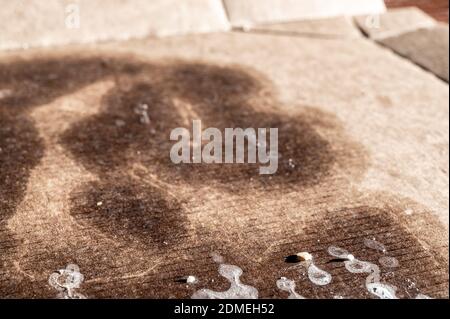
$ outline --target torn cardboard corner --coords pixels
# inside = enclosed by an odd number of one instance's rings
[[[298,20],[334,17],[342,15],[350,15],[348,16],[367,14],[379,14],[385,12],[386,8],[383,0],[248,0],[244,1],[238,0],[224,0],[231,24],[236,27],[248,26],[256,24],[267,23],[284,22]]]
[[[108,40],[122,40],[132,38],[140,38],[150,35],[164,36],[191,33],[198,33],[229,30],[229,26],[221,0],[154,0],[150,1],[144,0],[123,1],[119,0],[104,1],[100,0],[54,0],[40,1],[36,0],[16,1],[0,0],[0,28],[1,32],[0,43],[0,49],[19,49],[23,48],[59,45],[74,43],[90,43]]]

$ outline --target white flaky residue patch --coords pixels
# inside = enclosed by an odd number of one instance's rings
[[[344,264],[346,269],[352,273],[367,273],[369,274],[366,280],[366,287],[369,292],[370,293],[382,299],[398,299],[396,295],[396,287],[380,282],[380,276],[381,272],[379,266],[369,262],[358,260],[346,250],[335,246],[330,246],[328,249],[328,253],[333,256],[338,258],[345,259]],[[386,248],[381,244],[372,240],[365,240],[364,242],[366,246],[370,246],[374,249],[379,251],[386,252]]]
[[[381,243],[380,243],[373,239],[364,239],[364,245],[369,248],[375,250],[379,251],[383,253],[386,253],[387,251],[385,246]]]
[[[370,293],[380,298],[381,299],[398,299],[396,295],[396,288],[393,286],[387,284],[377,283],[372,283],[366,285],[367,288]]]
[[[220,275],[227,279],[231,285],[227,291],[219,292],[207,289],[201,289],[194,293],[191,297],[193,299],[258,299],[258,290],[251,286],[241,283],[240,277],[243,273],[242,269],[234,265],[220,264],[219,267],[219,271]],[[216,255],[214,259],[215,261],[224,260],[217,255]]]
[[[150,118],[148,114],[148,105],[144,103],[139,103],[135,109],[135,113],[140,116],[140,122],[143,124],[148,125],[151,123]]]
[[[311,261],[313,258],[311,254],[307,252],[300,252],[302,253],[298,253],[297,256],[301,258],[302,260],[307,261]]]
[[[377,250],[378,251],[384,254],[387,254],[387,250],[385,246],[381,243],[380,243],[373,239],[365,239],[364,242],[365,246],[371,249]],[[399,261],[394,257],[386,256],[382,256],[379,260],[381,266],[388,268],[395,268],[399,266]]]
[[[379,259],[380,264],[384,267],[389,268],[395,268],[399,266],[399,263],[397,259],[393,257],[388,256],[384,256]]]
[[[324,286],[329,284],[332,280],[332,275],[327,272],[321,269],[314,264],[313,257],[310,253],[306,252],[301,252],[303,253],[299,253],[296,255],[303,259],[302,265],[306,266],[309,280],[313,283],[320,286]]]
[[[211,252],[211,257],[213,260],[215,262],[219,264],[224,263],[224,260],[222,256],[214,252],[212,254]]]
[[[190,284],[194,284],[198,283],[198,281],[196,277],[191,275],[189,276],[187,276],[186,279],[186,283]]]
[[[288,299],[305,299],[304,297],[300,295],[295,291],[296,285],[294,281],[286,278],[285,277],[281,277],[277,282],[277,286],[280,290],[285,291],[289,293]]]
[[[344,263],[347,270],[352,273],[368,273],[379,274],[380,272],[379,267],[375,264],[364,261],[361,261],[355,258],[354,259],[345,261]]]
[[[59,291],[58,298],[65,299],[86,299],[86,297],[80,293],[76,292],[76,289],[80,288],[81,284],[84,280],[84,276],[80,273],[78,265],[70,264],[64,269],[61,269],[51,274],[49,278],[49,284],[57,290]]]
[[[347,250],[334,246],[330,246],[328,249],[328,253],[332,256],[342,259],[348,259],[348,258],[350,254]]]
[[[327,272],[319,268],[312,262],[311,263],[308,268],[308,277],[312,283],[313,283],[320,286],[328,285],[332,280],[332,275]]]

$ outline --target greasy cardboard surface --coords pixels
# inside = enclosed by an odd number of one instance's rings
[[[226,262],[243,268],[241,281],[258,289],[260,297],[286,298],[288,294],[276,288],[276,280],[283,275],[296,281],[298,292],[308,298],[358,297],[371,298],[364,286],[366,275],[349,274],[339,262],[333,262],[325,250],[332,244],[349,250],[356,258],[376,262],[383,254],[363,246],[364,239],[376,239],[386,246],[388,254],[399,259],[399,268],[382,270],[382,280],[396,286],[399,298],[415,298],[418,293],[448,298],[448,85],[404,59],[366,39],[328,39],[245,33],[224,33],[55,49],[12,52],[0,54],[0,250],[0,297],[55,297],[58,292],[47,283],[51,273],[71,263],[77,264],[86,278],[79,291],[89,297],[189,298],[198,288],[225,290],[230,284],[219,275],[211,254],[221,254]],[[175,166],[169,160],[169,132],[177,126],[190,128],[191,120],[201,118],[206,127],[279,127],[281,165],[276,176],[259,176],[255,165],[219,165]],[[334,276],[330,286],[313,286],[302,267],[293,268],[283,258],[301,251],[311,252],[317,265]],[[142,124],[134,109],[142,102],[149,106],[150,125]],[[200,280],[196,285],[181,284],[177,279],[192,274]]]

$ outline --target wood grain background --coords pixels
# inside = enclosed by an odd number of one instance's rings
[[[436,19],[440,21],[448,23],[449,19],[449,0],[385,0],[386,5],[390,8],[402,7],[409,6],[414,6],[418,7],[432,16]]]

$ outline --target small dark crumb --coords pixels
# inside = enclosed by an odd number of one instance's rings
[[[327,262],[327,264],[332,263],[338,263],[347,261],[349,259],[341,258],[334,258],[336,259],[332,259]]]
[[[194,276],[190,275],[190,276],[178,278],[174,281],[179,283],[196,284],[198,282],[197,278]]]
[[[285,262],[288,263],[298,263],[302,261],[302,259],[297,255],[292,255],[285,257]]]
[[[183,277],[175,279],[175,282],[180,283],[187,283],[187,279],[186,277]]]

